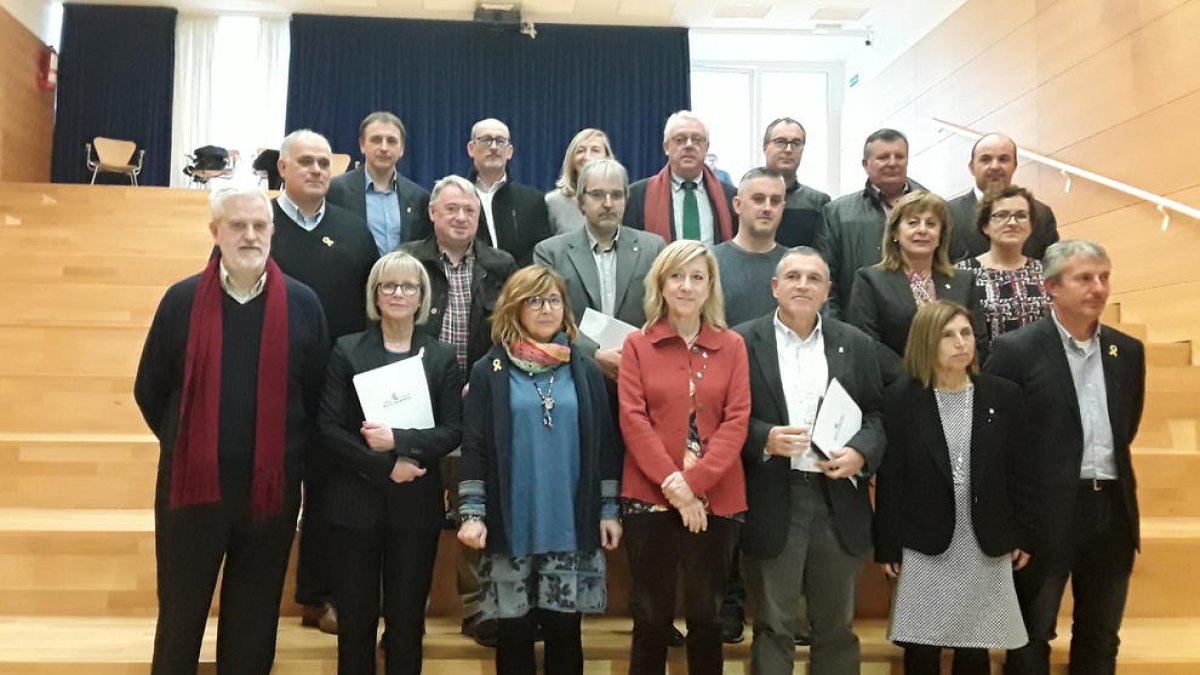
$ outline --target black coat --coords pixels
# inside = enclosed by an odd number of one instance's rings
[[[430,429],[393,429],[396,449],[389,452],[374,451],[368,446],[359,431],[365,418],[353,383],[354,375],[388,365],[380,326],[376,322],[363,332],[345,336],[337,340],[328,364],[318,421],[331,474],[327,478],[319,518],[343,527],[370,528],[382,520],[389,527],[430,529],[440,527],[444,516],[443,491],[438,460],[458,447],[461,440],[462,410],[461,394],[462,380],[452,347],[420,333],[413,334],[412,350],[423,350],[422,358],[436,426]],[[414,460],[427,471],[425,475],[403,484],[393,483],[388,476],[400,456]]]
[[[948,447],[933,390],[907,377],[889,387],[885,395],[884,419],[888,442],[887,454],[877,476],[874,530],[876,561],[883,563],[900,563],[904,547],[931,556],[946,552],[955,529],[955,503]],[[1013,383],[998,377],[980,374],[972,378],[974,385],[970,463],[971,514],[974,534],[983,553],[998,557],[1018,548],[1029,552],[1032,496],[1029,472],[1031,460],[1027,438],[1028,427],[1019,390]]]
[[[460,481],[483,480],[486,495],[487,552],[508,554],[507,534],[511,529],[511,424],[512,416],[509,393],[510,370],[514,368],[503,346],[496,345],[471,368],[468,393],[464,406],[465,418],[460,469]],[[600,548],[599,527],[601,511],[601,481],[620,481],[623,467],[623,456],[608,402],[603,376],[594,362],[577,349],[572,349],[570,364],[578,402],[580,467],[575,509],[575,527],[580,551],[590,551]]]
[[[1082,464],[1083,434],[1078,400],[1063,342],[1051,315],[1022,328],[999,336],[993,343],[984,371],[1011,380],[1019,386],[1028,412],[1030,434],[1030,450],[1036,513],[1033,544],[1035,552],[1056,555],[1069,545]],[[1101,353],[1109,414],[1122,499],[1135,545],[1139,545],[1139,520],[1135,476],[1129,451],[1142,417],[1145,392],[1145,358],[1143,344],[1137,339],[1103,325],[1100,330]]]
[[[397,172],[395,176],[396,188],[395,192],[399,205],[402,220],[401,225],[403,232],[402,243],[422,239],[432,234],[432,225],[429,218],[429,193],[420,186]],[[366,176],[364,167],[360,167],[332,179],[326,197],[329,202],[355,213],[365,221],[367,217],[366,198]]]
[[[874,265],[858,270],[845,317],[847,321],[887,347],[880,357],[886,385],[903,378],[903,357],[911,324],[918,309],[906,276],[902,271],[886,271]],[[984,361],[988,344],[987,331],[982,309],[983,290],[975,284],[973,272],[957,269],[952,277],[935,272],[933,277],[938,299],[952,301],[964,306],[971,312],[978,362]]]
[[[790,489],[790,459],[773,456],[764,461],[763,453],[771,428],[788,424],[787,407],[782,386],[773,313],[738,326],[734,330],[743,337],[748,351],[752,407],[748,434],[743,453],[748,509],[741,536],[741,546],[746,553],[759,558],[771,558],[780,554],[786,544],[791,512]],[[836,377],[863,411],[863,426],[847,445],[858,450],[866,460],[864,471],[869,474],[877,470],[884,458],[885,440],[881,415],[882,385],[875,344],[869,337],[848,324],[827,317],[823,322],[825,352],[830,380]],[[835,533],[844,550],[852,554],[863,554],[871,548],[871,513],[867,481],[860,478],[857,488],[847,478],[825,484],[832,508]]]
[[[532,187],[508,180],[494,193],[491,208],[497,240],[495,247],[510,254],[520,268],[532,264],[534,248],[538,243],[554,234],[549,219],[544,193]],[[477,235],[480,240],[490,244],[488,227],[485,214],[481,213]],[[476,172],[472,171],[468,178],[473,182],[476,178]]]
[[[508,278],[518,268],[509,254],[491,247],[481,241],[476,241],[473,246],[474,262],[471,286],[471,303],[468,324],[467,369],[491,347],[490,322],[500,291]],[[435,338],[439,338],[449,299],[449,285],[443,270],[439,248],[433,235],[425,239],[404,244],[400,250],[408,252],[424,265],[431,281],[431,307],[429,319],[425,324],[417,326],[417,331]]]

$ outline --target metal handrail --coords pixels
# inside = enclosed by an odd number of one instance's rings
[[[1161,230],[1166,231],[1170,223],[1170,215],[1167,210],[1174,211],[1200,221],[1200,210],[1156,194],[1051,158],[1025,149],[1018,148],[1018,155],[1059,170],[1066,181],[1064,191],[1069,193],[1071,186],[1071,177],[1076,176],[1127,194],[1140,199],[1156,204],[1156,209],[1162,216]],[[973,140],[981,138],[984,134],[963,126],[938,118],[933,116],[932,120],[940,126],[940,130],[948,131]]]

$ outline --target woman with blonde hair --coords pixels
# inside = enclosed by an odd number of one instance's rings
[[[338,671],[356,675],[375,672],[375,639],[380,610],[380,588],[385,626],[386,673],[420,673],[425,612],[444,512],[439,460],[460,445],[462,420],[461,379],[452,347],[414,329],[429,317],[431,297],[430,280],[420,261],[399,250],[383,256],[372,266],[365,286],[368,330],[339,338],[330,357],[318,421],[331,470],[317,517],[329,524],[334,535],[333,593],[338,612]],[[356,375],[411,358],[419,359],[429,391],[435,426],[425,429],[394,429],[377,419],[366,419],[353,382]]]
[[[555,184],[556,189],[545,194],[545,201],[554,235],[582,229],[586,222],[576,198],[577,184],[580,171],[585,164],[595,159],[614,157],[609,140],[605,132],[594,128],[584,128],[576,134],[567,147],[563,160],[560,175]]]
[[[625,339],[619,376],[620,423],[627,450],[623,476],[622,507],[632,578],[632,610],[634,623],[629,672],[634,675],[664,674],[674,611],[677,574],[681,567],[686,610],[688,672],[694,675],[723,672],[721,628],[718,613],[746,505],[744,477],[740,459],[749,424],[750,396],[747,352],[740,336],[725,326],[722,292],[715,257],[701,242],[681,240],[668,245],[656,259],[646,277],[645,326]]]
[[[544,664],[547,675],[578,675],[584,671],[580,626],[582,613],[602,613],[606,607],[605,550],[616,549],[622,535],[617,500],[622,459],[602,374],[593,361],[571,345],[578,333],[561,277],[550,268],[533,265],[513,273],[501,291],[492,319],[491,333],[495,345],[471,370],[466,403],[459,491],[462,522],[457,538],[466,546],[484,551],[480,570],[482,605],[486,614],[500,617],[496,658],[497,673],[528,675],[536,672],[534,646],[536,626],[542,625],[545,642]]]
[[[984,332],[980,302],[982,291],[974,284],[974,276],[970,271],[956,270],[949,261],[950,237],[949,217],[945,201],[930,192],[914,191],[897,201],[887,220],[881,243],[882,260],[876,265],[859,269],[847,308],[846,320],[889,348],[891,357],[880,360],[885,384],[900,379],[903,369],[901,362],[913,317],[921,306],[940,299],[956,302],[968,308],[982,353]]]
[[[876,558],[888,576],[897,579],[888,638],[903,646],[906,675],[937,675],[942,648],[954,648],[954,675],[985,675],[990,672],[987,649],[1013,649],[1026,645],[1027,639],[1012,574],[1029,563],[1030,508],[1029,481],[1020,475],[1033,459],[1019,456],[1025,449],[1026,418],[1019,387],[1006,380],[976,372],[976,341],[968,309],[944,300],[922,305],[913,319],[904,359],[906,375],[885,394],[884,418],[888,447],[877,476],[874,530]]]

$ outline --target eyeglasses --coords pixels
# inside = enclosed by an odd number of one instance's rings
[[[671,137],[670,141],[677,146],[684,146],[690,144],[697,147],[707,145],[708,139],[701,135],[696,134],[690,135],[681,134]]]
[[[503,149],[509,146],[511,142],[510,139],[499,136],[484,136],[472,139],[474,143],[487,147],[493,147],[499,149]]]
[[[417,294],[421,289],[420,285],[408,283],[402,283],[387,282],[376,285],[376,290],[383,293],[384,295],[395,296],[398,291],[401,296],[406,297],[411,297]]]
[[[1007,223],[1011,220],[1019,224],[1024,224],[1030,222],[1030,213],[1023,211],[1011,212],[1002,211],[991,214],[989,218],[991,223],[999,225]]]
[[[587,197],[595,200],[601,202],[606,199],[610,199],[614,202],[626,200],[626,193],[622,190],[618,190],[608,191],[596,189],[597,190],[588,190],[583,193]]]
[[[792,148],[800,149],[804,148],[806,143],[805,139],[799,138],[786,138],[780,137],[769,140],[769,142],[777,149],[786,151]]]
[[[554,295],[542,296],[539,295],[526,298],[524,301],[527,306],[534,310],[540,310],[547,304],[552,309],[560,309],[563,305],[563,298],[559,295]]]

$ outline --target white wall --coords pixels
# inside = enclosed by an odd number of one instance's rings
[[[56,0],[0,0],[0,6],[41,39],[46,44],[59,48],[62,20],[62,3]]]

